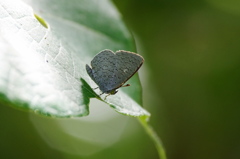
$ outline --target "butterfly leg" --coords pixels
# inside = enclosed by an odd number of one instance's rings
[[[93,90],[100,88],[98,87],[92,89],[95,89]]]
[[[105,101],[107,97],[111,95],[112,94],[107,94],[104,99]]]

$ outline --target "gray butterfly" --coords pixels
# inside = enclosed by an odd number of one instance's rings
[[[107,49],[102,51],[95,56],[91,62],[91,68],[90,66],[86,64],[86,70],[89,75],[94,82],[98,85],[100,90],[104,93],[111,95],[113,95],[117,93],[117,89],[121,87],[131,86],[128,84],[124,85],[125,82],[129,79],[136,73],[143,63],[144,61],[143,57],[137,54],[130,52],[122,50],[120,50],[115,53],[112,51]]]

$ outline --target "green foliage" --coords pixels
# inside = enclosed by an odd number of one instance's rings
[[[97,86],[90,78],[86,72],[85,65],[90,62],[93,56],[104,49],[134,51],[133,41],[131,35],[123,24],[119,14],[111,3],[107,1],[62,1],[55,0],[51,1],[36,1],[29,3],[33,8],[20,1],[11,1],[15,3],[0,2],[3,9],[0,11],[2,16],[0,20],[1,26],[0,46],[1,50],[0,59],[1,63],[0,88],[1,100],[12,105],[14,107],[30,110],[43,115],[63,117],[84,116],[88,115],[89,98],[95,97],[102,100],[104,96],[99,97],[100,92],[97,89],[96,93],[91,89]],[[126,89],[122,89],[116,95],[108,97],[105,102],[110,105],[118,112],[126,115],[135,116],[149,116],[150,114],[141,107],[141,86],[136,74],[129,82],[132,86]]]

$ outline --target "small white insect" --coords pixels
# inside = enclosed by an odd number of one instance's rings
[[[112,51],[107,49],[102,51],[95,56],[91,62],[91,68],[90,66],[86,64],[86,70],[89,75],[94,82],[98,85],[100,90],[104,93],[108,94],[105,98],[105,100],[108,95],[113,95],[117,93],[117,89],[121,87],[131,86],[128,84],[124,85],[125,82],[129,79],[136,73],[143,63],[144,61],[143,57],[135,53],[127,51],[121,50],[120,50],[115,53]]]

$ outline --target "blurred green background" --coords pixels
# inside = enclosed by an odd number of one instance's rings
[[[148,82],[145,86],[149,89],[144,89],[145,97],[149,97],[144,102],[145,107],[152,113],[151,122],[150,122],[160,135],[166,148],[168,159],[240,159],[240,47],[240,1],[235,0],[227,1],[207,0],[203,1],[169,1],[153,0],[147,1],[131,0],[115,1],[129,27],[137,36],[143,48],[143,52],[148,70]]]
[[[125,0],[118,1],[114,0],[115,5],[120,11],[125,22],[136,38],[138,52],[145,57],[144,67],[140,73],[143,86],[144,107],[152,114],[150,123],[155,129],[163,141],[169,159],[240,159],[240,153],[240,70],[240,4],[238,0],[225,1],[209,0],[195,1]],[[75,154],[70,151],[62,151],[56,148],[50,147],[48,143],[43,140],[44,133],[49,132],[59,135],[59,131],[56,127],[62,124],[65,120],[61,119],[51,119],[37,116],[33,114],[2,106],[0,113],[1,128],[0,133],[0,158],[47,158],[70,159],[84,158],[89,159],[101,158],[130,159],[158,159],[157,152],[153,144],[136,119],[122,116],[129,119],[117,143],[86,156]],[[41,123],[46,125],[46,132],[39,133],[38,127]],[[66,133],[62,133],[59,137],[68,138]],[[109,131],[114,131],[114,128],[109,127]],[[56,122],[55,127],[49,124]],[[74,138],[68,140],[75,142]],[[70,148],[66,143],[66,149]]]

